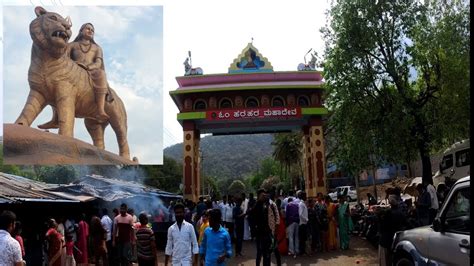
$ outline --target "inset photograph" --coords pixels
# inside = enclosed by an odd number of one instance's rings
[[[3,6],[3,78],[4,164],[36,164],[95,164],[163,164],[163,103],[163,10],[162,6],[96,6],[92,7],[38,6]]]

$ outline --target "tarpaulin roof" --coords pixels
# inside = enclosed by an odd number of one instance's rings
[[[138,196],[151,198],[156,197],[163,199],[173,199],[182,198],[182,196],[134,182],[108,178],[96,175],[88,175],[71,184],[50,184],[14,175],[4,173],[0,173],[0,203],[31,202],[86,202],[98,199],[111,202],[112,201],[130,198]]]
[[[61,202],[78,202],[77,200],[71,199],[67,199],[49,192],[45,189],[53,187],[58,185],[45,183],[14,175],[4,173],[0,173],[0,203],[8,203],[23,202],[52,202],[56,201]]]
[[[135,182],[103,177],[98,175],[87,175],[72,184],[49,188],[46,190],[53,192],[65,193],[71,195],[83,196],[88,195],[92,197],[101,199],[105,201],[114,201],[138,196],[166,198],[174,199],[181,198],[182,196],[151,187]]]

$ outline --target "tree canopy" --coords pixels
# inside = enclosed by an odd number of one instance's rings
[[[432,170],[429,157],[432,152],[456,141],[469,136],[470,114],[470,86],[469,82],[470,48],[469,3],[465,1],[413,1],[409,0],[377,1],[362,0],[358,1],[338,1],[333,3],[328,13],[328,25],[322,29],[326,43],[324,64],[327,93],[326,103],[331,114],[329,121],[330,134],[333,134],[334,161],[353,173],[371,166],[376,166],[384,161],[401,162],[408,162],[419,156],[422,161],[424,182],[432,182]]]

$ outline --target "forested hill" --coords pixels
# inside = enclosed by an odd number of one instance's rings
[[[202,166],[204,175],[219,178],[230,178],[243,177],[257,170],[260,161],[267,157],[272,156],[273,148],[271,144],[273,137],[271,134],[257,134],[253,135],[240,135],[218,136],[206,136],[201,139],[200,145],[202,153]],[[164,155],[174,159],[178,162],[182,163],[183,148],[181,143],[180,143],[164,149]]]

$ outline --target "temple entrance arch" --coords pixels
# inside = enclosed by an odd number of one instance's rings
[[[194,74],[189,70],[185,76],[176,77],[179,87],[169,93],[179,110],[177,118],[183,128],[183,186],[184,197],[197,201],[200,194],[200,156],[199,152],[200,134],[226,135],[237,134],[268,133],[303,131],[303,155],[305,188],[308,196],[315,196],[319,192],[327,194],[324,144],[322,116],[327,114],[327,110],[323,105],[322,93],[324,89],[324,84],[321,73],[313,69],[304,68],[298,71],[290,71],[276,72],[269,61],[250,43],[232,63],[226,74],[213,74],[203,75],[201,71]]]

